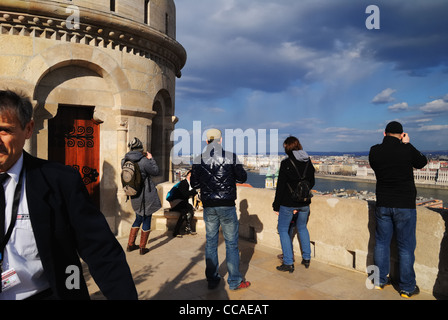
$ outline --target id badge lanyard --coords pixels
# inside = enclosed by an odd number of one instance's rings
[[[19,203],[20,203],[20,197],[21,197],[23,174],[24,170],[23,167],[20,173],[18,182],[15,189],[13,202],[12,211],[11,221],[7,231],[1,244],[0,245],[0,273],[3,272],[2,266],[4,257],[4,251],[7,244],[11,236],[17,219]],[[4,227],[5,226],[0,226],[0,227]]]

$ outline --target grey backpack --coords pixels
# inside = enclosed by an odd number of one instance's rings
[[[121,175],[121,179],[124,192],[127,196],[131,197],[139,195],[141,191],[143,186],[141,172],[138,163],[129,160],[125,160],[122,168]]]

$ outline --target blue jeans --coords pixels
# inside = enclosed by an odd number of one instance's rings
[[[308,206],[294,208],[290,207],[280,206],[278,221],[278,229],[283,255],[283,263],[287,265],[293,265],[293,254],[292,233],[293,227],[296,227],[299,235],[300,242],[302,249],[302,258],[307,260],[311,259],[311,250],[309,233],[307,227],[307,223],[310,212],[310,207]],[[294,214],[294,210],[298,210],[296,222],[292,226],[291,224]]]
[[[151,224],[152,216],[144,216],[136,215],[136,218],[132,226],[132,228],[139,228],[142,224],[142,230],[145,231],[150,231],[151,227]]]
[[[374,254],[374,263],[379,268],[380,276],[380,284],[385,284],[387,281],[387,277],[390,271],[390,246],[392,237],[395,232],[397,242],[399,266],[399,285],[400,289],[408,292],[412,292],[416,286],[414,267],[416,242],[416,209],[394,208],[378,207],[375,212],[376,218],[376,231],[375,236],[376,240]]]
[[[218,247],[219,231],[220,225],[225,240],[226,250],[226,259],[228,274],[229,274],[228,279],[229,288],[232,290],[236,289],[243,279],[239,269],[239,263],[240,261],[238,243],[239,233],[239,224],[236,212],[236,208],[234,207],[205,207],[203,212],[206,229],[206,244],[205,248],[206,268],[205,272],[207,280],[213,282],[219,280],[220,276],[218,272],[219,263],[218,258]]]

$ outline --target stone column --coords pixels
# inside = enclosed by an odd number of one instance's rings
[[[123,119],[119,116],[118,122],[119,124],[117,130],[117,164],[118,172],[116,180],[117,188],[117,197],[118,201],[119,209],[118,215],[120,219],[120,223],[118,225],[118,235],[123,235],[128,226],[123,225],[125,215],[126,207],[126,197],[121,187],[122,186],[121,179],[120,171],[121,167],[121,160],[127,152],[127,141],[128,127],[128,123],[127,119]]]

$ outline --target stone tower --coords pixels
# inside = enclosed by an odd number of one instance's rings
[[[176,11],[174,0],[0,0],[0,89],[19,90],[31,97],[34,107],[35,133],[26,146],[28,152],[41,158],[59,161],[78,168],[89,191],[105,215],[113,232],[120,233],[121,226],[126,228],[134,216],[129,204],[124,201],[120,179],[120,161],[128,149],[127,143],[137,136],[154,156],[162,172],[161,176],[156,178],[156,182],[168,181],[170,176],[170,151],[172,147],[170,135],[177,120],[175,116],[175,82],[186,62],[186,51],[176,40]]]

